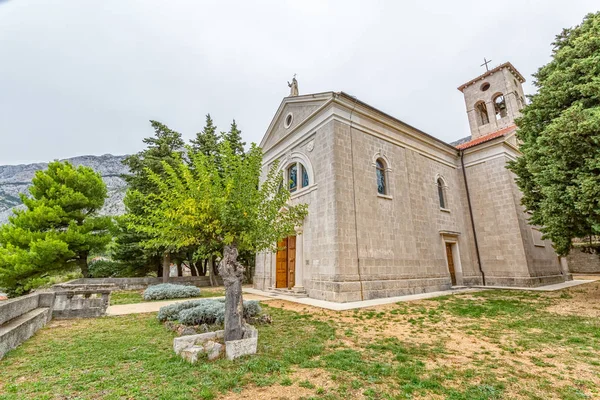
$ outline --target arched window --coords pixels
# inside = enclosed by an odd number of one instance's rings
[[[297,190],[298,184],[297,164],[292,164],[288,169],[288,176],[289,188],[290,192],[293,192]]]
[[[388,193],[386,174],[385,165],[384,161],[381,159],[376,159],[376,169],[377,189],[378,193],[382,195],[387,195]]]
[[[504,94],[499,94],[495,96],[493,100],[496,118],[498,120],[502,118],[507,116],[507,112],[505,99],[503,95]]]
[[[480,126],[489,123],[489,118],[487,108],[485,103],[483,102],[478,102],[475,107],[477,118],[478,123]]]
[[[442,178],[441,177],[437,179],[437,187],[439,199],[439,204],[441,209],[446,209],[447,207],[446,195],[445,190],[445,184]]]
[[[289,191],[293,193],[300,188],[308,187],[310,183],[309,178],[308,170],[302,163],[298,162],[294,162],[293,164],[289,165],[286,171],[287,178]]]

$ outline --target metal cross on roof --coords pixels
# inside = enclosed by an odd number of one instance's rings
[[[484,63],[479,66],[484,66],[485,64],[486,70],[487,71],[489,71],[488,64],[489,63],[493,60],[486,60],[485,56],[484,59]]]

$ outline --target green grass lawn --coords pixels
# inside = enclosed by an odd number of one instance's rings
[[[432,399],[465,400],[502,399],[600,399],[600,324],[596,312],[600,313],[600,282],[558,293],[539,293],[508,291],[487,291],[343,312],[328,311],[278,300],[269,301],[264,309],[273,316],[273,325],[259,326],[259,354],[231,362],[226,360],[189,365],[172,352],[173,334],[156,322],[156,313],[85,320],[55,321],[0,361],[0,399],[230,399],[242,394],[247,399],[289,398],[320,399]],[[573,310],[580,306],[588,307],[589,314],[575,315]]]
[[[110,298],[110,305],[134,304],[137,303],[147,302],[147,300],[144,300],[142,296],[143,290],[127,290],[125,291],[112,291]],[[225,296],[224,288],[220,287],[216,288],[200,288],[201,290],[200,296],[194,298],[201,298],[214,297]],[[153,300],[156,301],[165,301],[163,300]]]

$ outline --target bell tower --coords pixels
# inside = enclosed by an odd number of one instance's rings
[[[520,111],[525,105],[525,98],[522,85],[526,80],[509,61],[492,69],[488,69],[486,60],[484,64],[488,70],[483,74],[458,87],[464,96],[472,139],[476,139],[514,124],[514,119],[521,115]]]

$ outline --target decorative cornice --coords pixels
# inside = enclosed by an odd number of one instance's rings
[[[521,83],[525,83],[525,79],[515,67],[509,62],[506,62],[484,73],[464,84],[460,85],[457,89],[462,92],[465,88],[479,81],[484,79],[498,71],[499,71],[505,68],[509,70]]]

